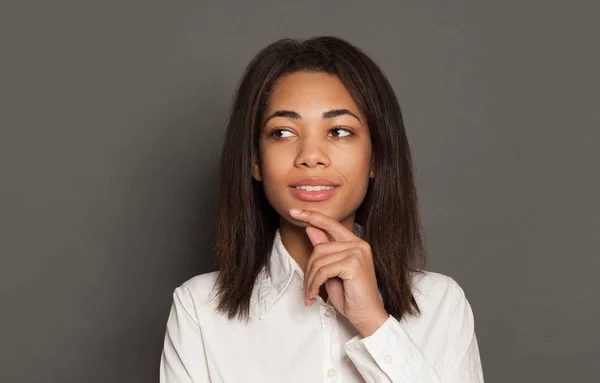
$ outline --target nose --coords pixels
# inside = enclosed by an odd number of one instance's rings
[[[308,138],[303,140],[299,143],[298,152],[295,162],[295,167],[302,167],[302,166],[311,168],[320,166],[323,167],[328,167],[330,164],[330,159],[326,152],[326,143],[320,141],[316,138]]]

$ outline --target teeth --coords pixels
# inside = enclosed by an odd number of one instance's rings
[[[315,186],[299,185],[301,186],[296,186],[296,189],[311,191],[315,191],[330,190],[335,188],[332,186]]]

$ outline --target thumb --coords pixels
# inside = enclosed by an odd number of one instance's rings
[[[305,229],[308,236],[313,246],[315,246],[319,243],[327,242],[331,242],[330,241],[328,237],[324,231],[316,227],[308,226]]]

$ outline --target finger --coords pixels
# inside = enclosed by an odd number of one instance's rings
[[[307,265],[305,269],[304,276],[305,274],[304,283],[305,294],[308,298],[307,288],[308,276],[312,269],[314,262],[321,258],[329,256],[331,254],[345,250],[355,248],[359,248],[361,242],[350,242],[344,241],[342,242],[325,242],[317,243],[314,248],[308,260]],[[318,231],[324,233],[320,229],[311,227],[312,231]]]
[[[308,277],[313,267],[314,262],[321,258],[326,257],[331,254],[346,250],[352,249],[356,248],[360,250],[361,242],[345,242],[323,242],[316,244],[306,264],[306,268],[304,272],[304,289],[306,290],[307,285]],[[322,230],[313,227],[314,230]],[[308,293],[306,296],[308,297]]]
[[[314,279],[315,276],[319,269],[325,266],[343,259],[349,255],[346,249],[340,252],[328,253],[323,255],[319,258],[313,261],[311,268],[307,267],[307,272],[305,276],[305,298],[310,299],[310,295],[311,291],[309,287]]]
[[[313,246],[316,246],[321,243],[325,243],[329,242],[329,239],[323,230],[315,227],[306,227],[306,232]],[[304,283],[305,295],[305,299],[309,298],[308,297],[307,284],[308,279],[307,278],[308,273],[310,269],[311,260],[316,254],[315,250],[313,250],[313,254],[309,257],[305,273]]]
[[[358,238],[355,234],[336,220],[326,215],[316,211],[296,209],[289,209],[290,216],[294,218],[308,223],[327,232],[335,241],[354,240]]]
[[[329,278],[339,277],[343,280],[349,279],[354,273],[354,265],[357,264],[353,256],[349,255],[339,260],[323,266],[316,270],[313,278],[309,285],[309,295],[314,298],[318,293],[321,285]]]

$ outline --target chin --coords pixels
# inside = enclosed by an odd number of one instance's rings
[[[325,205],[317,206],[294,205],[301,209],[318,212],[334,219],[339,222],[340,222],[342,218],[348,216],[343,212],[336,211],[333,209],[328,209]],[[287,220],[291,223],[295,225],[305,227],[310,226],[307,222],[299,220],[294,219],[287,215]]]
[[[295,226],[302,227],[306,227],[310,226],[309,224],[303,221],[298,221],[294,219],[288,220]]]

